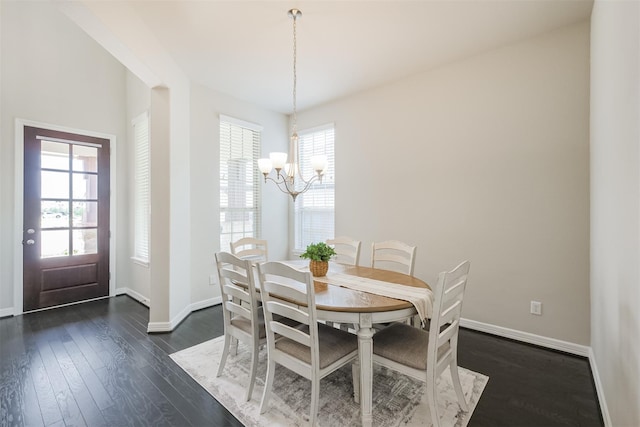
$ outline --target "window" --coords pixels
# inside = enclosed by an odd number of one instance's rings
[[[149,239],[150,217],[150,170],[149,147],[149,122],[148,113],[146,112],[133,120],[134,136],[134,148],[135,150],[134,161],[134,254],[133,258],[144,263],[149,263]]]
[[[260,140],[262,127],[258,125],[221,115],[220,122],[220,249],[226,251],[230,249],[230,243],[244,237],[261,238],[260,181],[261,176],[256,166],[256,162],[260,155]]]
[[[334,236],[334,221],[335,167],[334,142],[334,125],[330,124],[325,126],[299,132],[299,152],[301,173],[305,178],[311,176],[315,173],[312,169],[310,160],[313,155],[326,155],[328,163],[321,183],[315,182],[307,192],[299,195],[296,200],[294,208],[295,223],[294,228],[295,251],[303,251],[308,244],[323,241]]]

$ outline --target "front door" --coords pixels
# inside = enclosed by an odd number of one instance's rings
[[[110,172],[109,165],[110,153],[109,140],[100,138],[25,126],[24,131],[24,207],[23,230],[23,310],[27,311],[100,297],[109,296],[109,194]]]

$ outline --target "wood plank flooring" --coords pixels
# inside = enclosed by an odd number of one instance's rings
[[[83,304],[0,319],[0,426],[240,426],[239,422],[170,359],[168,355],[222,334],[222,315],[219,305],[192,313],[173,333],[147,335],[148,309],[126,295]],[[487,374],[491,378],[468,426],[603,426],[589,365],[586,359],[544,349],[468,330],[460,330],[459,365]]]

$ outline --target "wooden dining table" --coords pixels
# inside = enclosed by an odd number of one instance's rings
[[[391,271],[359,266],[349,266],[331,262],[327,276],[314,281],[316,311],[318,320],[343,324],[354,324],[358,326],[357,330],[360,368],[360,398],[362,426],[371,426],[372,420],[373,336],[375,332],[373,328],[374,324],[405,320],[413,317],[418,312],[411,302],[350,289],[342,286],[337,279],[332,279],[332,275],[337,273],[399,284],[413,287],[430,288],[427,283],[415,277]],[[301,269],[308,265],[308,261],[298,260],[285,262]]]

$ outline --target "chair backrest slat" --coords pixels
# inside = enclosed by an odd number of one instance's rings
[[[437,343],[439,347],[447,342],[457,333],[459,325],[457,319],[451,323],[439,333]]]
[[[361,246],[361,241],[353,239],[349,237],[341,236],[343,237],[337,237],[333,239],[327,239],[327,245],[333,246],[336,253],[334,260],[339,263],[349,265],[359,265],[360,252]]]
[[[225,301],[224,304],[225,308],[230,312],[245,318],[248,320],[252,320],[252,315],[251,310],[238,304],[231,301]]]
[[[315,310],[315,302],[314,287],[310,272],[303,272],[283,263],[275,262],[266,262],[258,265],[259,278],[267,333],[267,340],[270,354],[275,352],[276,333],[284,336],[310,348],[311,356],[311,366],[319,367],[319,353],[318,328]],[[304,330],[293,328],[283,323],[288,319],[295,322],[302,323],[306,325]]]
[[[230,243],[230,247],[231,253],[242,259],[249,259],[253,261],[263,262],[268,260],[268,244],[267,240],[259,239],[250,237],[246,237]]]
[[[231,297],[236,298],[242,301],[251,303],[251,296],[248,291],[237,286],[232,284],[225,284],[224,287],[225,294]]]
[[[269,323],[273,332],[273,333],[286,337],[295,341],[307,347],[311,347],[312,343],[311,340],[310,335],[302,331],[277,321],[273,321]]]
[[[371,262],[371,267],[376,268],[380,268],[395,271],[413,276],[414,271],[416,248],[415,246],[411,246],[399,241],[391,240],[392,241],[376,242],[372,243]]]
[[[270,294],[277,295],[284,297],[293,301],[302,301],[306,303],[307,296],[306,292],[302,292],[290,286],[294,284],[294,282],[292,282],[288,285],[270,280],[269,280],[268,276],[266,281],[262,283],[262,287],[264,287]]]
[[[223,277],[230,280],[224,281],[224,283],[229,283],[247,285],[247,275],[243,268],[240,268],[232,266],[231,268],[227,265],[222,268],[219,274]],[[231,269],[232,268],[236,268],[238,270]]]
[[[440,324],[443,325],[450,323],[460,316],[461,307],[462,301],[456,301],[455,303],[445,308],[441,311],[440,318]]]
[[[437,376],[448,364],[450,352],[438,355],[440,348],[445,345],[450,344],[450,351],[456,350],[463,297],[466,286],[470,265],[469,261],[464,261],[451,271],[440,273],[434,294],[435,294],[433,316],[431,320],[430,329],[429,345],[427,353],[427,369],[434,369]]]
[[[231,327],[231,321],[234,316],[241,316],[251,321],[253,334],[258,334],[259,324],[258,297],[254,279],[252,263],[248,260],[243,260],[232,254],[225,252],[217,252],[215,257],[222,300],[223,316],[226,330]],[[238,302],[234,301],[236,298]]]
[[[309,316],[307,312],[300,309],[287,304],[282,303],[278,301],[268,301],[268,308],[271,312],[271,313],[291,319],[299,323],[305,324],[309,324]]]

